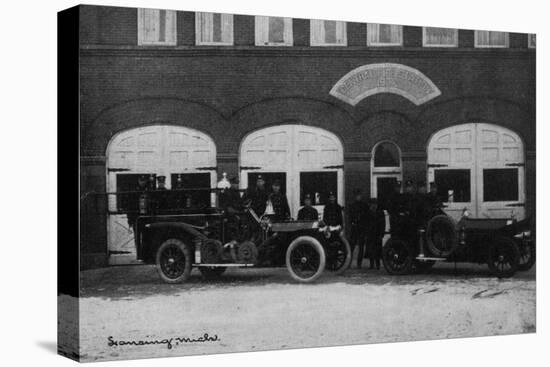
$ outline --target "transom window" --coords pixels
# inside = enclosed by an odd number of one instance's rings
[[[374,168],[384,168],[397,167],[397,168],[401,166],[400,154],[398,149],[396,145],[391,142],[383,142],[378,144],[375,150],[374,155]]]
[[[233,45],[233,14],[228,14],[212,13],[196,12],[196,45]]]
[[[484,48],[503,48],[509,46],[509,38],[507,32],[489,31],[475,31],[475,47]]]
[[[423,29],[423,47],[458,47],[458,30],[451,28],[425,27]]]
[[[369,23],[367,26],[367,46],[401,46],[403,43],[403,37],[402,26],[398,25],[383,24],[379,24]]]
[[[528,47],[531,48],[536,48],[536,34],[528,34]]]
[[[176,12],[171,10],[148,9],[138,8],[138,45],[176,45]]]
[[[310,22],[311,46],[344,46],[347,44],[346,29],[346,22],[322,20],[311,20]]]
[[[293,42],[292,23],[292,18],[261,16],[255,16],[255,44],[258,46],[292,46]]]

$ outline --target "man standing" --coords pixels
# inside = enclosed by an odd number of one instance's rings
[[[140,214],[147,214],[149,207],[149,197],[147,183],[147,177],[141,174],[138,178],[138,182],[134,192],[129,195],[130,197],[127,218],[129,226],[133,228],[135,234],[135,223],[137,219]]]
[[[157,214],[163,214],[168,208],[168,195],[166,187],[166,176],[157,176],[157,186],[156,191],[154,194],[154,201],[153,205],[155,210]]]
[[[273,218],[276,220],[286,220],[290,218],[290,211],[287,198],[285,194],[281,192],[281,183],[279,180],[275,180],[272,185],[272,192],[269,197],[269,199],[272,205],[274,213]]]
[[[366,239],[367,255],[370,261],[370,268],[374,269],[375,266],[378,271],[380,268],[380,263],[382,247],[382,240],[385,230],[385,217],[383,211],[378,206],[377,200],[375,198],[371,198],[368,203],[368,209],[366,215]]]
[[[265,182],[262,176],[258,174],[256,181],[256,186],[248,188],[243,198],[243,201],[250,200],[251,202],[251,207],[255,212],[258,216],[262,216],[265,211],[268,198],[268,193],[265,187]]]
[[[364,255],[366,220],[367,209],[363,201],[361,190],[357,189],[354,192],[354,201],[349,208],[349,215],[351,227],[350,240],[351,253],[352,255],[356,246],[359,248],[357,260],[357,268],[361,268]]]
[[[298,215],[298,220],[311,221],[317,221],[319,217],[318,211],[312,206],[312,199],[310,194],[306,194],[304,200],[304,207],[299,210]]]
[[[343,222],[342,213],[342,207],[337,203],[336,196],[334,192],[329,192],[328,199],[329,199],[329,203],[325,205],[323,213],[323,220],[326,225],[333,226],[342,226]]]

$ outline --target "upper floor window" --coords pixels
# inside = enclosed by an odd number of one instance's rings
[[[346,27],[346,23],[339,21],[317,20],[310,20],[311,46],[343,46],[347,45]]]
[[[423,27],[423,47],[458,47],[458,30],[451,28]]]
[[[196,14],[196,45],[233,45],[233,14],[208,13],[198,12]]]
[[[176,45],[176,12],[171,10],[148,9],[138,8],[138,45]]]
[[[486,48],[497,48],[502,47],[500,48],[508,47],[509,43],[509,38],[507,32],[490,31],[475,31],[475,47]]]
[[[403,43],[403,37],[402,26],[398,25],[380,24],[373,24],[369,23],[367,26],[367,46],[401,46]]]
[[[536,34],[528,34],[528,47],[531,48],[536,48]]]
[[[255,44],[258,46],[292,46],[293,42],[292,22],[292,18],[261,16],[255,16]]]

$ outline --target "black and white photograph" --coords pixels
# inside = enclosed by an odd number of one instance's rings
[[[58,44],[78,54],[79,261],[78,294],[58,294],[58,350],[61,355],[83,362],[160,357],[536,333],[536,35],[532,33],[286,17],[282,15],[248,15],[168,9],[80,5],[58,13],[59,32],[75,32],[77,41]]]

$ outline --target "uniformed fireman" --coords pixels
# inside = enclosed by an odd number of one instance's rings
[[[304,206],[299,210],[298,215],[298,220],[311,221],[316,221],[319,219],[319,215],[317,210],[312,205],[312,198],[310,194],[306,194],[304,200]]]
[[[285,194],[281,192],[281,184],[280,180],[275,180],[272,184],[272,191],[269,196],[268,200],[271,202],[274,214],[273,215],[273,219],[278,220],[286,220],[290,218],[290,211],[288,202],[287,198]]]
[[[229,179],[230,187],[221,191],[219,195],[219,206],[225,211],[227,220],[225,228],[225,237],[227,242],[226,245],[233,246],[238,242],[240,218],[239,213],[241,209],[241,198],[238,189],[239,180],[236,176]]]
[[[184,208],[186,203],[186,196],[184,191],[183,191],[185,187],[184,188],[183,180],[181,174],[178,174],[177,176],[175,185],[171,188],[175,191],[173,191],[171,197],[172,204],[174,209],[176,209],[180,210]]]
[[[329,202],[325,206],[323,212],[323,220],[327,225],[332,226],[342,226],[343,222],[342,212],[342,208],[337,202],[336,196],[334,192],[329,192],[328,198]]]
[[[385,216],[383,210],[378,205],[376,198],[371,198],[368,202],[368,207],[366,217],[366,254],[370,261],[370,269],[376,268],[378,271],[380,268],[380,263],[382,248],[382,240],[385,230]]]
[[[265,187],[265,181],[262,176],[263,175],[258,175],[256,181],[256,186],[248,188],[243,198],[243,202],[247,201],[251,201],[251,207],[255,212],[259,216],[263,215],[266,209],[266,205],[268,198],[268,193]]]
[[[140,175],[138,178],[138,182],[133,192],[129,196],[129,201],[128,212],[127,217],[129,226],[133,228],[135,234],[135,223],[138,216],[141,215],[148,214],[149,208],[149,199],[148,178],[144,175]]]
[[[154,200],[153,204],[155,212],[159,214],[162,214],[166,212],[168,208],[168,195],[166,185],[166,176],[157,176],[157,186],[156,190],[154,194]]]
[[[350,244],[352,257],[355,247],[358,247],[357,267],[361,269],[365,246],[365,240],[366,220],[367,208],[363,200],[361,190],[357,189],[354,192],[354,200],[349,207],[349,218],[351,226],[350,237]]]

